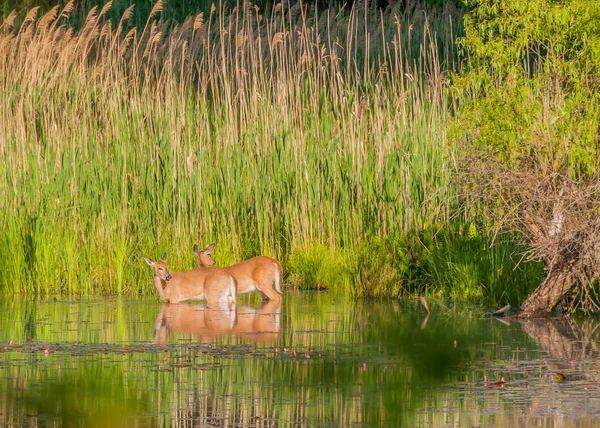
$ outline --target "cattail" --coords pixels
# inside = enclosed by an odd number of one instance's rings
[[[113,3],[112,0],[108,2],[107,2],[103,8],[101,10],[99,16],[99,18],[105,15],[111,8]]]
[[[132,5],[127,8],[121,18],[118,25],[117,29],[115,33],[115,37],[119,37],[121,34],[123,30],[123,26],[125,22],[131,18],[135,5],[132,4]]]
[[[239,48],[243,47],[244,44],[246,40],[247,39],[245,35],[244,30],[240,30],[237,35],[236,40],[236,46]]]
[[[75,2],[74,0],[70,0],[65,6],[61,12],[60,17],[68,17],[74,10],[75,6]]]
[[[59,7],[55,6],[42,17],[39,22],[38,27],[38,31],[42,31],[48,28],[49,25],[56,19],[58,15],[58,11]]]
[[[283,32],[279,32],[275,34],[271,42],[271,50],[273,50],[277,44],[283,42],[284,34]]]
[[[28,23],[35,21],[33,20],[35,20],[37,16],[37,12],[39,11],[40,7],[36,6],[29,11],[25,17],[21,25],[22,30]]]
[[[123,14],[121,18],[120,23],[124,22],[124,21],[128,20],[132,17],[134,8],[136,6],[133,4],[127,8]]]
[[[128,49],[130,45],[135,39],[137,33],[137,29],[133,28],[128,32],[123,41],[120,45],[119,48],[119,56],[122,56],[127,49]]]
[[[98,18],[97,11],[97,6],[93,6],[89,11],[85,21],[84,28],[90,25],[92,25],[96,23],[96,19]]]
[[[106,38],[110,36],[112,31],[112,23],[109,21],[102,26],[102,28],[100,34],[100,38]]]

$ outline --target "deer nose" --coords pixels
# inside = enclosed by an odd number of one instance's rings
[[[166,276],[166,279],[169,280],[173,277],[168,273]]]

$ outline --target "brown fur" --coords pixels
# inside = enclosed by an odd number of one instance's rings
[[[283,270],[280,263],[276,260],[272,258],[264,256],[258,256],[234,265],[223,268],[237,280],[237,294],[244,294],[257,290],[263,299],[267,298],[276,302],[281,302],[282,298],[277,292],[281,293],[281,284],[283,277]],[[198,269],[202,269],[211,266],[215,263],[210,254],[214,250],[215,244],[212,244],[202,251],[198,251],[198,247],[195,243],[194,248],[194,252],[197,258]]]
[[[146,263],[154,268],[154,283],[158,293],[162,300],[169,303],[178,303],[185,300],[206,300],[208,305],[227,303],[231,304],[235,302],[237,283],[234,277],[224,269],[216,268],[209,268],[197,269],[189,271],[170,273],[166,264],[166,252],[161,261],[154,261],[145,257]]]

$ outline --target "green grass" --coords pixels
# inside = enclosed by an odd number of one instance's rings
[[[424,293],[445,299],[478,301],[485,300],[494,307],[509,303],[515,307],[527,297],[543,279],[543,264],[539,263],[522,261],[522,250],[516,243],[514,237],[502,236],[495,239],[483,230],[479,230],[473,223],[445,228],[437,233],[423,233],[418,245],[421,249],[413,256],[423,277],[417,277],[417,284],[427,288]]]

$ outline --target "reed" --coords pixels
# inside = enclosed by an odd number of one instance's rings
[[[9,15],[0,27],[0,152],[4,163],[0,177],[0,257],[7,262],[0,283],[2,292],[40,294],[152,293],[150,274],[142,259],[167,252],[175,270],[194,267],[191,244],[217,242],[216,259],[220,266],[260,253],[280,258],[287,269],[289,256],[315,242],[353,262],[351,256],[370,237],[400,236],[409,229],[445,222],[449,214],[448,157],[444,125],[448,110],[444,69],[454,63],[453,40],[455,10],[431,8],[432,20],[421,11],[403,13],[393,6],[382,12],[362,1],[336,15],[312,13],[299,3],[291,8],[277,8],[267,17],[245,2],[227,13],[215,5],[210,14],[193,16],[181,23],[160,20],[162,1],[157,2],[142,27],[132,26],[133,8],[128,9],[117,22],[106,18],[112,5],[91,9],[79,27],[69,24],[74,2],[40,15],[34,8],[24,16]]]

